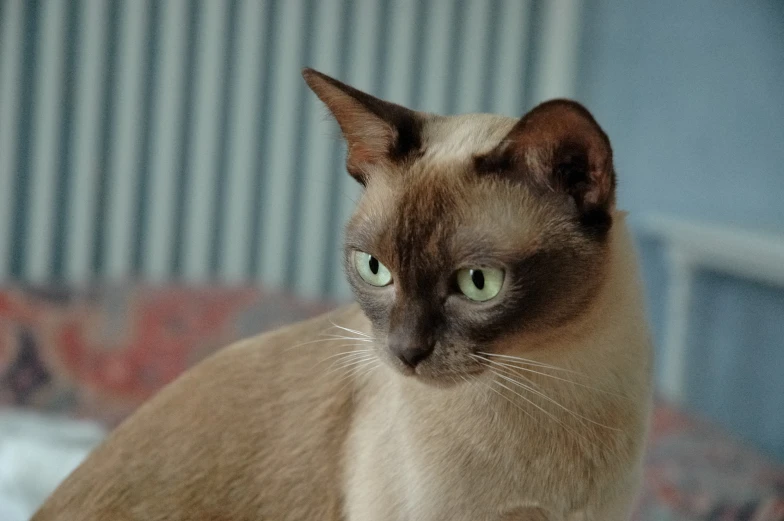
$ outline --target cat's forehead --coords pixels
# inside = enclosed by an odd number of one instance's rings
[[[465,161],[478,154],[487,153],[500,143],[516,123],[514,118],[491,114],[465,114],[454,116],[438,116],[428,120],[423,129],[423,155],[422,160],[429,162],[446,162]]]
[[[480,244],[495,251],[504,250],[525,251],[537,247],[545,230],[558,221],[558,209],[546,204],[524,184],[476,173],[474,157],[487,153],[499,145],[516,123],[516,119],[490,114],[470,114],[455,116],[433,116],[424,124],[421,155],[412,161],[399,165],[379,165],[368,168],[368,183],[349,227],[350,233],[363,238],[362,244],[374,244],[387,262],[404,252],[401,247],[408,244],[418,252],[431,251],[437,257],[449,251],[460,257],[462,252],[475,250]]]
[[[369,168],[369,181],[358,208],[363,219],[379,222],[392,220],[396,222],[441,220],[445,218],[453,222],[460,217],[476,225],[486,222],[491,223],[499,217],[514,213],[530,213],[538,208],[524,186],[496,180],[487,176],[478,176],[474,170],[474,157],[487,153],[499,145],[517,121],[513,118],[491,114],[466,114],[453,116],[430,116],[422,128],[422,154],[413,161],[400,165],[380,165]],[[496,221],[492,227],[499,227]]]
[[[517,121],[512,118],[490,114],[466,114],[453,116],[430,115],[425,121],[421,130],[422,146],[421,155],[413,162],[402,165],[368,165],[367,170],[369,181],[359,206],[361,213],[376,217],[397,212],[406,199],[414,198],[419,205],[408,202],[409,208],[424,206],[423,211],[430,211],[431,202],[441,199],[443,195],[457,195],[465,185],[466,176],[459,174],[469,172],[473,169],[473,158],[491,150],[501,142]],[[421,197],[427,193],[432,197]]]

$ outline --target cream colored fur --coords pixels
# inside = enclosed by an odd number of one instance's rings
[[[369,325],[356,305],[230,346],[182,376],[117,429],[55,493],[32,520],[36,521],[151,520],[371,520],[450,521],[562,519],[613,521],[626,519],[636,490],[650,404],[650,348],[631,242],[620,215],[615,215],[607,280],[589,310],[573,323],[546,338],[518,338],[519,345],[500,346],[505,353],[525,352],[526,357],[582,373],[585,383],[613,393],[595,391],[532,373],[527,375],[547,394],[566,408],[618,431],[590,423],[542,399],[536,402],[558,421],[510,393],[495,394],[486,387],[490,372],[459,386],[441,389],[424,385],[380,363],[362,378],[345,378],[349,369],[328,371],[329,357],[348,349],[346,340],[323,340],[322,333],[337,332],[332,323],[369,334]]]

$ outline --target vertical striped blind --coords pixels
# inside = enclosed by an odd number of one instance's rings
[[[344,171],[343,151],[337,130],[299,76],[300,67],[311,66],[376,95],[422,110],[445,113],[489,111],[518,116],[543,97],[572,94],[577,36],[578,0],[70,0],[0,0],[0,283],[88,283],[105,280],[260,282],[271,287],[286,287],[308,296],[347,296],[340,265],[340,233],[360,190]]]

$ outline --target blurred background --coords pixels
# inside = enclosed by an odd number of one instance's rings
[[[443,113],[495,112],[518,117],[542,100],[566,95],[584,103],[611,137],[619,179],[619,206],[627,210],[639,245],[657,349],[657,383],[661,400],[693,421],[706,421],[768,462],[784,462],[784,47],[784,2],[711,0],[123,0],[0,0],[0,288],[0,401],[8,406],[95,419],[110,427],[156,389],[222,342],[311,314],[351,298],[339,266],[341,231],[360,189],[346,174],[340,133],[300,77],[300,68],[309,65],[377,96],[421,110]],[[775,490],[784,497],[784,479],[779,475]],[[23,429],[11,421],[5,432]]]

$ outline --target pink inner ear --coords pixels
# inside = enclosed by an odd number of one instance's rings
[[[360,99],[369,98],[380,104],[384,103],[313,70],[305,70],[303,74],[308,84],[324,103],[335,118],[340,127],[348,146],[347,166],[350,173],[358,178],[363,167],[385,161],[396,137],[394,128],[362,103]]]
[[[381,163],[387,160],[390,148],[395,140],[395,132],[387,123],[370,114],[359,114],[355,113],[349,118],[341,119],[336,113],[335,116],[340,125],[347,143],[347,166],[350,172],[354,170],[361,170],[364,166]]]
[[[349,143],[349,148],[347,158],[347,166],[350,171],[357,170],[362,170],[363,166],[377,163],[383,161],[384,157],[378,150],[367,146],[363,142],[352,143],[354,144]]]
[[[416,112],[396,104],[381,100],[312,69],[303,69],[303,77],[314,92],[325,104],[338,122],[348,146],[347,168],[351,175],[364,184],[368,166],[373,164],[397,162],[409,157],[420,149],[422,120]]]
[[[607,161],[601,161],[601,166],[597,166],[592,163],[590,172],[591,186],[585,195],[584,200],[586,204],[595,205],[613,204],[614,188],[613,183],[614,173],[607,174],[604,170],[608,168],[612,171],[612,164],[607,165]]]

